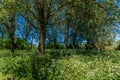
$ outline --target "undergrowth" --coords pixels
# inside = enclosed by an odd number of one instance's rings
[[[6,50],[2,50],[0,53],[0,80],[5,80],[9,79],[18,80],[120,80],[120,52],[118,51],[94,51],[76,50],[47,50],[45,55],[39,55],[37,51],[17,51],[13,54]]]

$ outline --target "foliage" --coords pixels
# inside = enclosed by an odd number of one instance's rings
[[[85,44],[81,44],[79,45],[80,49],[85,49]]]
[[[119,40],[117,41],[116,42],[116,48],[114,49],[119,50],[120,50],[120,40]]]
[[[7,77],[9,75],[11,75],[11,78],[10,79],[14,78],[13,79],[15,78],[15,80],[19,80],[20,77],[21,79],[24,78],[24,80],[27,76],[28,79],[33,79],[30,77],[31,73],[30,75],[31,68],[30,64],[31,66],[30,62],[32,62],[28,60],[31,60],[29,58],[31,57],[27,56],[25,55],[27,55],[26,51],[19,51],[18,52],[17,51],[15,55],[14,53],[14,55],[8,52],[7,53],[8,56],[4,59],[5,58],[1,57],[1,61],[2,61],[1,64],[3,65],[1,69],[0,67],[0,72],[3,72],[6,76]],[[3,61],[2,60],[4,60],[4,63],[2,63]],[[17,53],[19,52],[19,54]],[[19,55],[19,57],[17,56]]]
[[[115,26],[115,22],[119,20],[120,15],[119,13],[119,9],[116,5],[117,0],[106,0],[102,1],[94,0],[28,0],[30,1],[24,0],[0,0],[0,34],[2,37],[0,41],[0,49],[5,49],[0,51],[0,75],[2,74],[5,78],[3,79],[12,80],[80,80],[78,79],[85,80],[110,80],[108,79],[116,80],[120,80],[120,59],[119,61],[120,56],[119,51],[114,51],[114,46],[111,46],[116,33],[119,32],[118,27]],[[30,50],[33,46],[32,44],[36,39],[39,42],[38,47],[39,53],[47,53],[45,54],[38,54],[37,50],[34,51]],[[18,20],[20,16],[24,18],[21,24]],[[46,49],[51,49],[45,51],[45,41],[49,41],[48,42]],[[19,31],[23,36],[15,37]],[[88,44],[79,45],[79,43],[84,41]],[[65,47],[62,42],[62,44],[58,44],[65,39]],[[84,49],[88,47],[88,48],[93,50],[84,51]],[[9,50],[10,48],[13,53],[15,48],[16,50],[13,55]],[[95,49],[100,50],[110,50],[108,51],[95,51]],[[119,46],[115,49],[120,49],[120,43],[118,42]],[[73,50],[75,49],[79,48],[82,50]],[[64,50],[65,48],[69,48],[68,50]],[[28,48],[31,52],[27,52]],[[21,26],[25,29],[22,30]],[[79,36],[82,39],[78,39]],[[31,42],[30,44],[27,42]]]
[[[0,72],[1,72],[7,75],[7,74],[12,75],[15,79],[16,80],[22,80],[20,79],[27,80],[49,80],[71,80],[80,80],[78,79],[87,80],[89,79],[94,80],[103,80],[103,79],[107,80],[111,79],[115,80],[119,80],[120,78],[120,62],[119,60],[120,56],[119,51],[106,51],[102,52],[93,50],[95,51],[73,50],[68,50],[70,51],[64,50],[59,50],[51,51],[47,50],[46,53],[48,54],[44,55],[38,55],[37,52],[27,52],[19,51],[14,54],[14,58],[13,56],[9,56],[5,58],[2,58],[1,56],[0,63]],[[6,53],[10,53],[8,52],[6,51]],[[18,54],[20,55],[17,55]]]
[[[1,38],[0,43],[0,49],[10,49],[10,39]]]
[[[14,50],[14,36],[17,34],[14,34],[17,30],[16,31],[18,24],[20,28],[21,29],[21,26],[26,26],[23,31],[20,29],[20,33],[25,34],[21,36],[24,37],[26,36],[26,40],[28,39],[28,35],[29,36],[33,38],[33,42],[36,37],[34,36],[37,35],[38,37],[37,39],[39,43],[38,50],[44,52],[46,38],[50,43],[50,46],[54,48],[51,44],[50,38],[55,40],[54,41],[54,45],[56,45],[60,41],[64,41],[59,38],[58,42],[58,34],[63,35],[65,34],[66,38],[65,41],[66,46],[70,43],[72,42],[72,45],[69,46],[75,48],[79,45],[80,40],[77,39],[80,35],[83,39],[87,41],[88,47],[90,44],[94,44],[96,46],[92,46],[99,50],[103,48],[104,50],[105,46],[109,46],[115,37],[115,35],[118,31],[117,32],[118,28],[115,26],[115,22],[119,20],[119,8],[115,5],[120,1],[112,0],[99,1],[97,0],[87,0],[89,1],[83,0],[46,0],[28,0],[30,1],[22,0],[1,0],[0,3],[0,10],[1,8],[0,15],[0,22],[2,27],[3,24],[4,28],[0,27],[0,31],[4,38],[4,32],[8,34],[5,35],[10,37],[8,38],[11,38],[11,51]],[[25,21],[20,25],[18,19],[18,18],[22,16],[23,17]],[[33,29],[38,33],[30,34],[33,31],[29,29]],[[53,34],[51,35],[47,35],[48,33]],[[72,39],[71,41],[71,37],[72,35]]]
[[[46,45],[46,49],[58,49],[64,49],[64,45],[60,44],[57,43],[56,46],[56,48],[55,47],[55,45],[51,43],[50,43]]]
[[[30,48],[30,44],[26,43],[28,42],[23,39],[18,38],[16,39],[15,40],[15,49],[20,50],[25,50],[26,48],[26,50]]]
[[[14,44],[15,42],[15,49],[18,50],[25,50],[30,49],[30,44],[26,43],[28,42],[24,40],[19,38],[16,38]],[[10,44],[10,39],[4,38],[3,37],[0,41],[0,49],[10,49],[11,45]]]
[[[104,49],[106,45],[107,46],[110,45],[112,43],[115,36],[115,33],[119,32],[116,30],[118,30],[116,26],[114,25],[115,21],[119,20],[118,19],[118,16],[116,15],[118,8],[116,6],[115,2],[110,0],[106,0],[103,2],[96,2],[96,0],[92,0],[91,2],[91,0],[85,1],[86,0],[82,0],[79,2],[74,4],[70,4],[74,7],[71,8],[71,15],[73,15],[72,18],[73,19],[72,22],[73,24],[71,28],[73,29],[73,32],[77,27],[77,30],[79,30],[78,34],[85,38],[86,42],[87,40],[88,47],[92,47],[99,50],[100,49]],[[93,44],[96,46],[91,46],[91,44]]]
[[[106,46],[105,48],[106,52],[107,50],[111,51],[109,50],[115,50],[116,46],[115,48],[115,45],[110,45],[112,46]]]

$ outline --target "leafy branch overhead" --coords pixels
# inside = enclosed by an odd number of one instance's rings
[[[37,34],[39,38],[40,39],[37,38],[39,42],[38,47],[39,52],[40,52],[44,53],[46,44],[46,38],[49,42],[50,40],[48,34],[52,31],[49,29],[53,29],[54,37],[57,37],[57,33],[60,31],[62,32],[59,34],[63,34],[64,32],[65,37],[67,41],[63,41],[68,43],[66,45],[66,46],[69,44],[73,44],[75,49],[81,40],[86,41],[88,45],[91,44],[93,44],[96,49],[104,48],[102,47],[97,47],[103,45],[105,46],[110,44],[114,39],[117,32],[118,34],[118,27],[115,26],[115,24],[119,19],[119,8],[116,4],[119,2],[115,0],[106,0],[102,1],[96,0],[52,0],[7,0],[1,0],[0,5],[0,22],[5,25],[5,26],[7,30],[11,35],[11,40],[14,35],[17,24],[18,26],[17,21],[18,17],[22,16],[25,20],[25,24],[24,22],[23,25],[28,24],[30,29],[32,28],[38,32]],[[55,39],[53,40],[56,45],[57,42],[57,38],[53,38]],[[78,37],[81,37],[81,39],[78,39]]]

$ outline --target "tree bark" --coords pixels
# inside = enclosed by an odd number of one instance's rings
[[[41,25],[40,34],[40,40],[38,48],[39,52],[44,53],[45,49],[45,43],[46,31],[45,32],[46,27],[43,25],[42,27]]]
[[[15,46],[14,42],[15,36],[14,34],[15,30],[15,14],[12,14],[12,17],[10,21],[11,21],[10,31],[10,35],[11,45],[11,52],[15,53],[14,52],[15,48],[14,46]]]
[[[87,43],[85,45],[86,50],[89,50],[91,48],[89,47],[90,43],[88,39],[87,38]]]
[[[14,38],[15,40],[14,36],[14,32],[12,31],[10,35],[11,43],[11,52],[15,53],[14,52]]]
[[[56,37],[54,37],[54,48],[57,49],[57,46]]]
[[[68,43],[69,33],[68,35],[69,31],[70,22],[70,18],[68,18],[67,22],[67,26],[65,28],[65,48],[68,49]]]
[[[65,48],[68,49],[68,32],[69,26],[70,25],[66,26],[65,33]]]
[[[53,41],[54,45],[54,49],[57,49],[57,45],[56,36],[56,26],[54,26],[53,29],[53,39],[54,37]]]
[[[45,45],[46,31],[46,23],[47,25],[45,18],[45,14],[44,5],[44,1],[42,1],[37,4],[40,18],[40,37],[39,44],[38,48],[40,49],[38,49],[40,53],[44,53],[45,49]]]
[[[74,49],[78,48],[76,46],[76,30],[73,34],[73,43]]]

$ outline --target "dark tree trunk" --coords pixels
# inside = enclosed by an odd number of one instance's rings
[[[76,43],[76,34],[77,34],[75,29],[75,32],[73,34],[73,45],[75,50],[77,48]]]
[[[40,39],[39,39],[39,46],[38,46],[38,49],[40,53],[44,53],[45,50],[45,39],[46,39],[46,27],[48,23],[48,21],[50,16],[50,7],[48,7],[47,11],[45,11],[45,2],[46,2],[46,0],[41,0],[40,2],[39,0],[36,0],[37,10],[38,10],[39,19],[37,19],[40,22]],[[51,3],[50,4],[49,6],[51,6]],[[53,1],[51,0],[51,2]],[[46,13],[45,12],[46,12]]]
[[[11,24],[12,24],[10,28],[10,34],[11,46],[11,52],[15,53],[14,52],[15,48],[14,46],[15,46],[14,42],[15,36],[14,34],[15,30],[15,15],[13,13],[11,20]]]
[[[65,48],[68,49],[68,33],[70,21],[68,21],[68,25],[66,26],[65,33]]]
[[[4,37],[4,33],[0,33],[2,34],[2,40]]]
[[[39,47],[38,45],[39,52],[44,53],[45,49],[45,36],[46,38],[45,26],[42,26],[40,32],[41,32],[40,37],[40,38]]]
[[[54,37],[54,48],[57,49],[57,46],[56,37]]]
[[[89,44],[88,41],[85,45],[86,50],[89,50]]]
[[[68,49],[68,26],[66,26],[66,30],[65,39],[65,48]]]
[[[56,36],[56,28],[54,26],[53,31],[53,36],[54,40],[53,38],[54,45],[54,48],[57,49],[57,45]]]
[[[90,47],[91,43],[90,45],[90,39],[87,39],[87,42],[85,46],[86,50],[90,50],[91,48]]]
[[[14,52],[14,45],[15,47],[14,42],[14,32],[11,32],[10,36],[11,42],[11,52],[15,53]]]
[[[31,45],[30,49],[32,50],[33,46],[33,37],[32,35]]]
[[[44,53],[45,49],[45,44],[46,30],[46,25],[45,20],[46,22],[45,18],[44,7],[44,1],[41,1],[40,3],[39,1],[38,8],[40,19],[40,38],[39,42],[40,40],[39,44],[38,49],[40,53]]]

